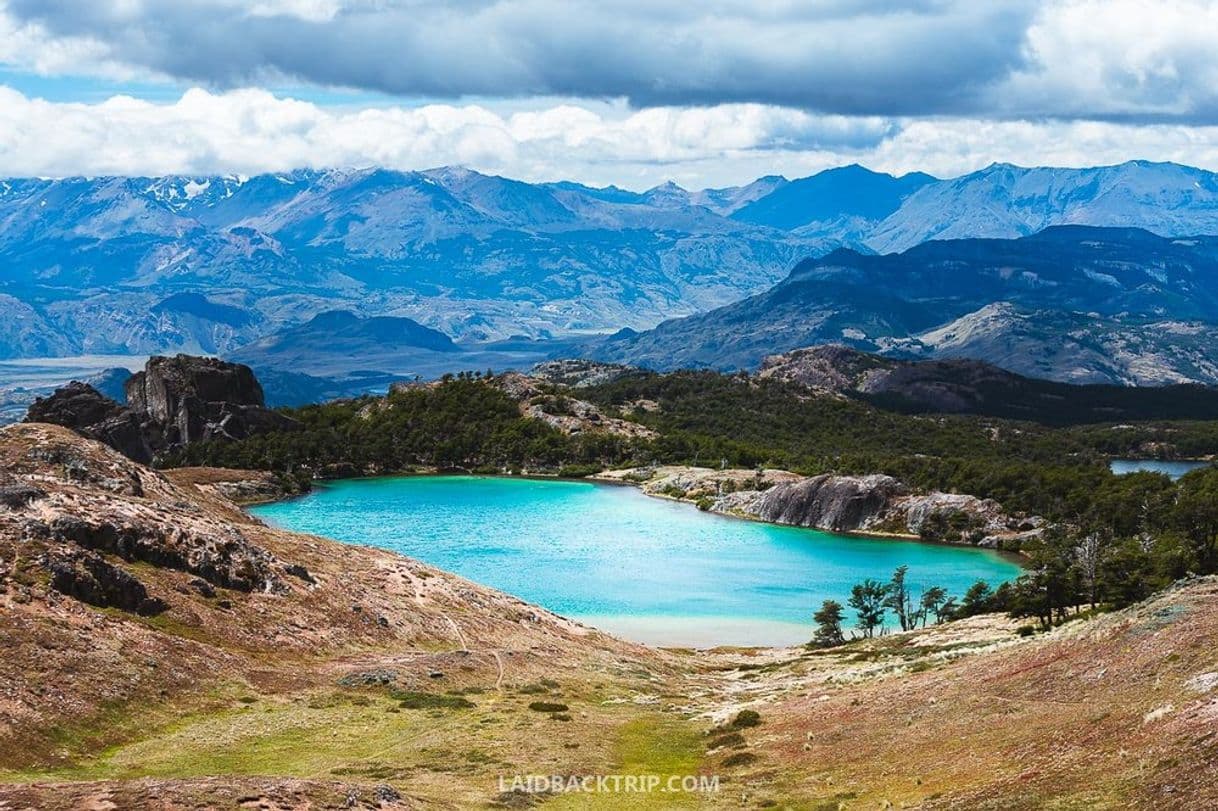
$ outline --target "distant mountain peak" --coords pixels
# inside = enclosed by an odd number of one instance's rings
[[[788,278],[765,292],[705,313],[668,321],[645,333],[601,342],[590,354],[594,359],[665,368],[708,365],[723,370],[754,367],[764,356],[820,343],[844,343],[854,348],[896,355],[979,359],[1031,376],[1069,381],[1151,384],[1192,381],[1218,384],[1218,302],[1218,237],[1178,241],[1137,229],[1064,226],[1020,239],[961,239],[927,242],[901,253],[868,256],[845,248],[798,264]]]

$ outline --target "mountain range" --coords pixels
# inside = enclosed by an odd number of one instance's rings
[[[1020,239],[972,239],[929,241],[899,254],[867,255],[846,248],[798,264],[785,280],[764,292],[706,313],[666,322],[645,333],[624,330],[589,347],[587,354],[595,359],[638,364],[663,369],[699,365],[723,370],[756,367],[765,356],[822,343],[842,343],[861,350],[906,357],[979,359],[1025,375],[1068,382],[1149,385],[1184,382],[1218,383],[1218,237],[1170,239],[1140,229],[1058,226]]]
[[[651,328],[663,320],[707,311],[766,290],[798,263],[845,246],[860,254],[906,250],[930,239],[1023,236],[1060,224],[1139,227],[1166,237],[1218,233],[1218,180],[1213,173],[1173,164],[1133,162],[1094,169],[1027,169],[1000,164],[948,181],[917,172],[898,177],[848,165],[794,181],[771,175],[739,187],[690,191],[669,183],[642,192],[566,182],[532,184],[451,167],[411,173],[385,170],[308,170],[251,177],[205,177],[17,179],[0,181],[0,358],[185,351],[225,354],[329,311],[346,310],[362,317],[406,317],[462,343],[574,336]]]
[[[460,368],[521,368],[548,357],[579,356],[656,367],[755,368],[766,355],[830,341],[901,358],[976,358],[1028,376],[1071,382],[1140,385],[1218,381],[1217,239],[1197,234],[1218,234],[1218,175],[1174,164],[1134,162],[1090,169],[1027,169],[999,164],[950,181],[915,172],[898,177],[848,165],[794,181],[771,175],[739,187],[690,191],[670,183],[641,192],[567,182],[532,184],[450,167],[417,172],[313,170],[250,177],[73,178],[0,181],[0,358],[187,352],[218,354],[248,363],[272,382],[272,402],[363,392],[397,378],[431,377]]]
[[[305,171],[248,178],[114,178],[6,181],[0,191],[0,357],[143,353],[175,349],[221,354],[327,311],[344,308],[364,316],[403,315],[465,341],[597,332],[627,326],[648,327],[668,316],[692,313],[739,298],[776,281],[799,259],[837,244],[738,221],[694,202],[674,187],[637,193],[565,183],[536,185],[450,168],[425,172],[363,171]],[[713,205],[724,211],[769,187],[717,191]]]

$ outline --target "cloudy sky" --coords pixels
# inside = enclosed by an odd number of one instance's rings
[[[950,177],[1002,160],[1027,165],[1089,165],[1133,159],[1173,160],[1218,170],[1218,0],[855,0],[225,0],[0,0],[0,175],[252,173],[308,166],[386,166],[405,169],[454,164],[531,180],[571,179],[640,189],[670,179],[692,188],[740,183],[765,174],[805,175],[851,161],[895,173],[918,169]]]

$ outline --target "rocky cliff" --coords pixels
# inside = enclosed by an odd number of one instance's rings
[[[262,388],[249,366],[213,359],[179,354],[173,357],[154,357],[149,359],[144,370],[132,376],[125,385],[128,405],[138,413],[146,414],[152,421],[164,427],[166,444],[171,446],[219,438],[236,439],[276,430],[290,430],[294,424],[291,420],[267,409]]]
[[[103,442],[132,459],[147,464],[159,454],[191,442],[221,439],[238,439],[273,431],[294,430],[298,423],[266,408],[262,388],[249,367],[209,358],[181,355],[149,358],[144,370],[131,376],[125,385],[127,405],[121,405],[85,383],[73,382],[45,398],[39,398],[31,405],[25,421],[58,424]]]
[[[907,494],[907,489],[894,478],[882,474],[857,477],[836,476],[827,474],[778,484],[764,490],[737,492],[724,499],[719,511],[744,513],[764,521],[797,526],[813,527],[835,531],[855,531],[889,521],[895,500]]]

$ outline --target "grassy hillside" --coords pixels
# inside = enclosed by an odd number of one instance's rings
[[[1218,587],[1213,578],[1192,579],[1130,609],[1093,619],[1081,614],[1046,634],[1019,635],[1015,623],[993,614],[827,649],[655,651],[620,642],[516,600],[390,553],[275,530],[249,518],[217,492],[217,472],[189,470],[158,474],[54,426],[24,425],[0,430],[4,507],[0,514],[0,631],[6,644],[0,674],[6,687],[0,742],[0,803],[20,808],[309,807],[410,808],[526,807],[585,808],[867,808],[903,805],[930,808],[1192,808],[1215,803],[1212,695],[1218,684]],[[500,779],[527,774],[692,776],[716,779],[717,792],[505,795]],[[66,592],[47,561],[94,558],[127,592]],[[197,554],[242,554],[266,590],[223,585],[219,568],[169,554],[186,537]],[[143,540],[125,553],[105,550],[106,525]],[[131,578],[162,604],[154,614],[130,607]]]

